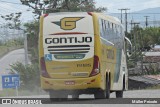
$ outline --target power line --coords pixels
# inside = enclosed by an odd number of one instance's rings
[[[130,14],[160,14],[160,13],[127,13]],[[112,14],[121,14],[119,13],[109,13]]]

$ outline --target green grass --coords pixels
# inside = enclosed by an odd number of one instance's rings
[[[42,89],[38,88],[31,91],[27,90],[18,89],[18,96],[30,96],[37,95],[41,95],[46,94]],[[0,97],[6,97],[13,96],[17,96],[16,94],[16,90],[11,88],[10,89],[6,89],[0,90]]]
[[[0,46],[0,58],[4,55],[9,51],[7,46]]]
[[[150,89],[148,90],[153,89],[160,89],[160,84],[158,85],[146,88],[147,90]]]
[[[16,93],[15,89],[4,89],[0,91],[0,97],[15,96],[16,94]]]

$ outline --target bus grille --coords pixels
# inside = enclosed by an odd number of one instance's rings
[[[90,49],[90,46],[88,45],[62,45],[58,46],[48,46],[48,50],[50,54],[78,54],[81,53],[79,54],[84,53],[88,53]]]

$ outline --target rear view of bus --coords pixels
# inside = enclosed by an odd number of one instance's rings
[[[52,98],[67,98],[68,94],[72,94],[73,96],[71,97],[78,97],[79,94],[84,92],[91,92],[95,89],[101,88],[101,82],[99,70],[99,59],[95,52],[94,44],[95,44],[93,21],[92,16],[90,13],[84,12],[86,13],[58,13],[48,14],[41,17],[40,27],[39,46],[39,57],[41,73],[41,86],[43,90],[49,91],[51,99]]]

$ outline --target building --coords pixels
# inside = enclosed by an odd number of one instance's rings
[[[143,52],[142,54],[144,55],[143,60],[145,62],[160,62],[160,51],[155,51],[157,52]]]

